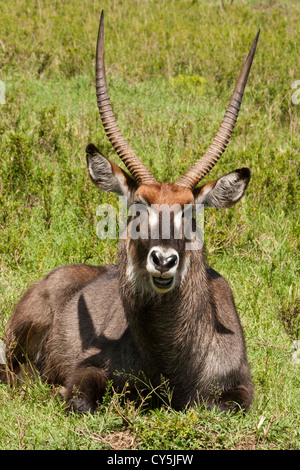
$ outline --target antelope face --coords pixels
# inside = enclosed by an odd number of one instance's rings
[[[133,203],[129,209],[131,216],[128,224],[127,237],[127,258],[129,262],[129,273],[136,278],[142,279],[145,285],[157,292],[162,293],[170,291],[174,286],[179,284],[186,269],[188,258],[186,251],[187,234],[185,229],[187,216],[184,210],[186,206],[192,207],[194,200],[192,191],[178,187],[174,184],[166,183],[157,183],[150,185],[140,185],[135,192]]]
[[[164,293],[169,291],[180,284],[188,270],[191,250],[202,248],[202,240],[197,235],[196,221],[193,216],[197,206],[221,208],[232,206],[242,197],[250,179],[250,171],[247,167],[234,171],[199,188],[192,189],[173,183],[163,183],[137,184],[131,177],[115,164],[106,159],[93,144],[89,144],[86,150],[89,173],[94,184],[104,190],[112,191],[127,198],[129,216],[125,240],[125,248],[127,256],[127,277],[142,289]]]
[[[163,183],[137,184],[131,177],[115,164],[106,159],[93,144],[89,144],[86,150],[89,173],[94,184],[103,190],[112,191],[127,198],[129,216],[125,238],[125,248],[127,256],[127,277],[144,290],[164,293],[169,291],[180,284],[188,270],[191,250],[202,248],[202,239],[197,234],[196,222],[193,216],[197,206],[206,207],[224,208],[232,206],[242,197],[250,179],[250,170],[246,168],[240,169],[198,188],[192,189],[173,183]]]

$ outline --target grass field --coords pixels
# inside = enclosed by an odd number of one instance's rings
[[[293,342],[300,339],[299,237],[300,109],[299,81],[300,5],[297,0],[243,1],[218,1],[184,0],[56,0],[14,0],[13,4],[0,0],[1,21],[0,38],[0,79],[5,85],[5,103],[0,105],[0,289],[1,337],[14,305],[28,285],[59,265],[83,262],[93,264],[117,262],[117,241],[100,241],[96,234],[96,207],[102,202],[118,203],[116,195],[98,192],[87,176],[84,148],[90,142],[96,143],[106,156],[120,164],[104,133],[98,115],[94,86],[94,56],[100,10],[105,9],[106,64],[110,94],[119,125],[130,144],[159,180],[174,181],[203,153],[213,138],[222,118],[241,65],[259,28],[261,33],[240,116],[228,149],[205,181],[213,180],[234,169],[246,166],[252,169],[252,179],[244,199],[234,207],[223,211],[209,210],[205,213],[205,239],[209,264],[229,280],[244,329],[256,392],[254,402],[248,414],[226,415],[197,408],[177,413],[167,406],[159,410],[140,409],[122,401],[117,394],[106,397],[100,410],[94,415],[67,414],[56,389],[37,380],[10,389],[0,384],[0,449],[299,449],[300,433],[299,406],[299,364],[292,360]]]

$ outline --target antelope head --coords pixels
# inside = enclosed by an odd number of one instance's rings
[[[190,255],[186,249],[186,233],[181,222],[183,209],[201,204],[205,207],[226,208],[235,204],[243,195],[250,179],[250,170],[246,168],[238,169],[216,180],[201,186],[197,186],[217,162],[225,150],[230,139],[238,117],[243,95],[257,44],[259,31],[242,68],[223,120],[215,137],[205,154],[174,183],[158,182],[152,174],[126,142],[118,126],[112,108],[107,88],[104,59],[103,11],[102,11],[98,35],[96,55],[96,88],[97,102],[102,123],[107,136],[118,155],[130,173],[130,175],[114,163],[108,160],[92,143],[86,147],[88,169],[92,182],[102,190],[114,192],[126,197],[130,208],[137,208],[139,214],[144,213],[145,217],[136,222],[136,210],[131,211],[127,229],[126,250],[129,276],[142,280],[149,290],[161,293],[167,292],[180,283],[186,273]],[[168,237],[163,236],[161,222],[167,212],[169,224]],[[140,232],[139,238],[130,236],[138,227]],[[174,230],[181,231],[181,236],[174,237]],[[150,235],[156,233],[155,237]]]

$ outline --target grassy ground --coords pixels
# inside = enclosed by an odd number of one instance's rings
[[[245,333],[256,393],[252,408],[247,415],[230,416],[195,408],[179,413],[167,408],[149,411],[123,404],[118,395],[107,397],[97,414],[80,416],[66,413],[55,389],[37,381],[11,389],[0,384],[0,449],[7,449],[234,449],[299,449],[299,366],[292,361],[293,341],[299,340],[300,295],[299,290],[299,124],[300,104],[292,104],[293,84],[299,78],[300,5],[296,0],[274,1],[223,1],[212,2],[196,0],[94,1],[14,0],[13,4],[0,0],[1,22],[0,51],[0,79],[6,84],[6,104],[0,104],[0,231],[0,291],[1,333],[15,303],[27,286],[59,265],[77,262],[96,264],[116,261],[117,242],[99,240],[96,235],[96,207],[102,201],[117,203],[117,196],[98,193],[87,177],[84,149],[88,142],[95,142],[109,158],[119,163],[104,135],[97,112],[94,88],[94,54],[100,9],[105,8],[106,63],[110,93],[119,124],[128,141],[159,180],[175,180],[208,146],[221,120],[241,64],[259,27],[261,35],[238,123],[229,147],[206,181],[239,167],[250,166],[253,176],[244,200],[227,211],[207,211],[205,217],[205,238],[209,263],[230,281]]]

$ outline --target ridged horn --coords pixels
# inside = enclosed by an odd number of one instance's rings
[[[96,87],[97,103],[102,123],[107,136],[116,152],[138,184],[147,184],[156,183],[156,180],[148,169],[141,161],[127,143],[124,138],[119,128],[114,115],[109,97],[106,79],[104,57],[104,14],[102,9],[98,34],[96,57]]]
[[[210,146],[203,156],[182,176],[177,180],[176,184],[191,189],[195,187],[213,167],[217,162],[225,150],[230,139],[237,120],[245,88],[255,52],[260,31],[259,30],[254,40],[249,53],[243,66],[233,93],[226,111],[225,115],[217,133]]]

